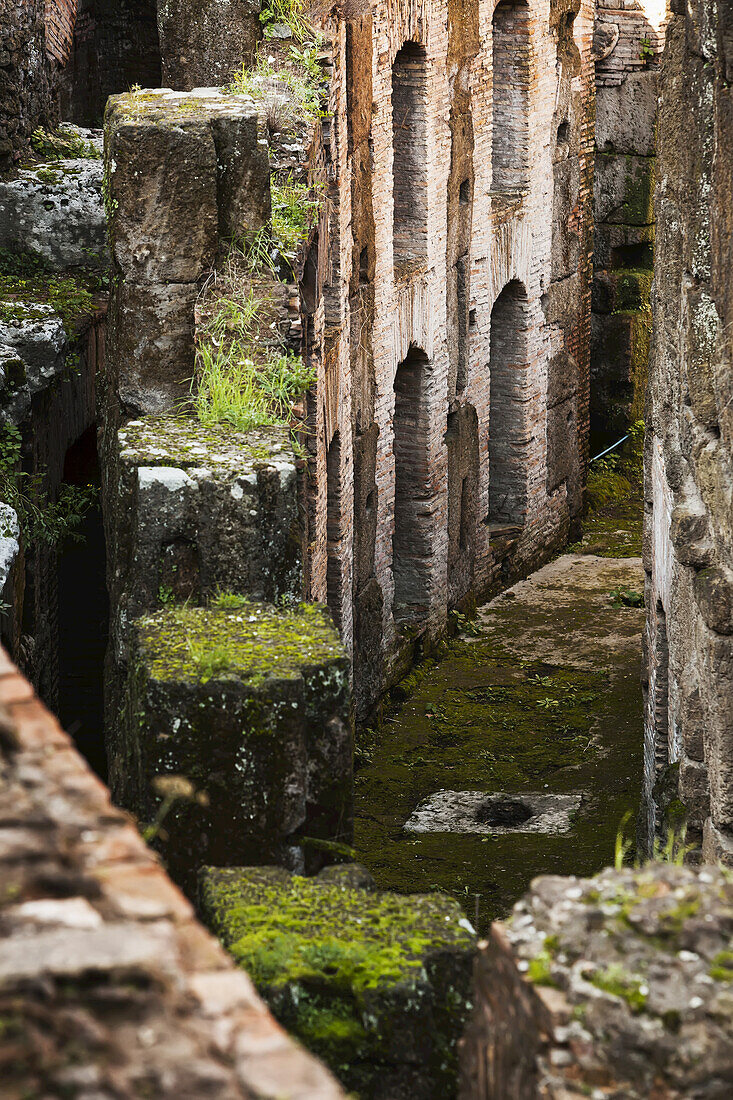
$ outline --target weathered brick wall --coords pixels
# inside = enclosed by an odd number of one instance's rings
[[[68,61],[73,44],[74,31],[78,4],[78,0],[45,0],[46,52],[57,64],[62,66]]]
[[[0,650],[0,987],[4,1040],[0,1050],[0,1074],[3,1096],[64,1096],[76,1100],[91,1094],[169,1097],[225,1096],[245,1100],[337,1100],[343,1093],[325,1069],[287,1037],[258,998],[246,974],[235,967],[220,945],[196,921],[191,907],[167,877],[157,859],[144,844],[130,818],[110,804],[109,795],[27,683]]]
[[[314,345],[319,344],[319,381],[311,412],[311,596],[330,600],[354,653],[357,703],[363,711],[412,655],[444,631],[449,607],[469,602],[530,568],[562,541],[581,508],[587,436],[593,109],[592,4],[510,4],[499,13],[498,66],[519,52],[511,83],[503,79],[493,122],[493,3],[413,3],[398,9],[375,2],[370,13],[333,22],[327,29],[333,66],[326,137],[330,206],[328,267],[322,312],[313,314]],[[524,457],[519,473],[523,506],[520,524],[493,523],[490,506],[491,317],[494,304],[509,283],[520,283],[525,300],[516,431]],[[327,452],[338,432],[340,525],[328,524]],[[396,405],[395,378],[409,382],[414,406],[404,416]],[[397,369],[419,350],[423,365],[408,378]],[[500,118],[516,109],[520,116],[508,139]],[[341,577],[341,603],[329,569]],[[394,440],[402,425],[410,446]],[[503,416],[500,403],[495,409],[494,433]],[[394,460],[411,468],[403,477]],[[492,163],[504,166],[494,181]]]
[[[731,175],[733,135],[730,82],[733,71],[733,14],[730,7],[698,0],[673,5],[660,77],[657,215],[658,241],[654,278],[654,329],[646,442],[644,559],[647,576],[645,781],[647,844],[654,834],[676,824],[684,810],[691,840],[702,847],[703,857],[733,863],[733,447],[731,240]]]

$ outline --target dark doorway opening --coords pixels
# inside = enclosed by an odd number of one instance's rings
[[[58,711],[60,723],[74,739],[76,746],[99,776],[106,782],[107,768],[104,738],[103,677],[108,633],[109,610],[105,576],[105,541],[99,498],[85,515],[78,530],[78,539],[66,541],[58,556],[58,633],[59,679]],[[67,484],[100,486],[100,475],[96,441],[96,428],[92,425],[68,450],[64,465],[64,480]]]

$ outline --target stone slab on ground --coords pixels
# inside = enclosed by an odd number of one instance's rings
[[[480,609],[478,617],[483,633],[494,638],[508,651],[520,658],[540,658],[548,663],[583,669],[603,667],[614,659],[639,652],[639,635],[643,622],[643,610],[629,607],[619,612],[610,596],[614,589],[623,588],[643,593],[644,575],[641,558],[605,558],[593,555],[564,554],[512,587]]]
[[[118,801],[146,824],[162,815],[154,843],[162,850],[172,876],[190,890],[203,860],[220,864],[278,862],[297,869],[322,867],[331,848],[350,844],[352,835],[352,736],[350,720],[349,663],[326,609],[309,603],[283,610],[243,599],[222,601],[229,610],[182,607],[168,609],[136,622],[124,700],[124,718],[108,746],[111,785]],[[187,786],[176,786],[181,776]]]
[[[457,902],[441,894],[405,896],[371,892],[325,881],[288,875],[282,868],[205,868],[201,875],[200,896],[205,918],[239,964],[246,968],[278,1019],[313,1051],[319,1053],[348,1087],[365,1100],[423,1100],[453,1092],[456,1048],[470,1005],[470,977],[476,942],[474,932]]]
[[[528,833],[560,833],[570,831],[572,816],[581,806],[582,794],[554,794],[530,792],[498,792],[441,790],[430,796],[418,805],[404,825],[406,832],[445,832],[499,834],[511,832]]]
[[[733,1093],[733,880],[717,868],[689,869],[666,863],[650,863],[639,869],[606,870],[592,879],[545,877],[537,879],[505,925],[495,925],[477,960],[476,1008],[462,1047],[462,1100],[492,1100],[500,1096],[521,1096],[523,1100],[568,1100],[583,1096],[647,1100],[651,1097],[724,1099]]]

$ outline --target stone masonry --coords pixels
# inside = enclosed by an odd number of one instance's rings
[[[610,0],[597,5],[594,44],[596,83],[596,141],[594,195],[594,262],[591,343],[591,430],[598,438],[619,437],[644,416],[651,324],[650,291],[653,271],[657,88],[659,58],[663,44],[665,6],[639,1],[621,6]]]
[[[733,140],[730,88],[733,67],[731,10],[699,0],[686,6],[674,3],[661,75],[657,217],[659,236],[653,303],[655,318],[646,452],[645,561],[647,576],[645,780],[647,844],[685,817],[691,841],[706,859],[733,864],[733,440],[731,245],[731,144]]]

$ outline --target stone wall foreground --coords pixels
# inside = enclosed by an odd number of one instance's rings
[[[192,910],[142,840],[130,818],[112,806],[107,791],[75,750],[73,743],[0,650],[0,1008],[4,1037],[0,1047],[0,1086],[4,1100],[31,1096],[100,1097],[146,1095],[184,1100],[213,1096],[244,1100],[336,1100],[344,1094],[326,1070],[286,1036],[258,998],[246,974],[236,969],[218,943],[197,923]]]
[[[566,1100],[586,1096],[635,1100],[728,1097],[733,1089],[733,881],[718,868],[692,869],[658,861],[637,869],[607,870],[590,880],[547,876],[536,879],[505,925],[494,925],[477,958],[474,1014],[463,1041],[460,1100]]]
[[[653,296],[654,324],[646,437],[644,565],[647,572],[645,779],[647,845],[686,819],[689,839],[707,859],[733,864],[733,290],[730,275],[732,261],[733,117],[730,82],[733,71],[733,8],[696,0],[688,5],[674,2],[660,78],[657,213],[658,239]]]

